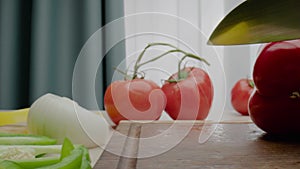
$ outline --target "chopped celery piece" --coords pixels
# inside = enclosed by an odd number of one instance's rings
[[[84,151],[80,148],[75,148],[70,154],[70,155],[64,158],[59,162],[53,165],[37,168],[38,169],[76,169],[80,167],[82,162],[83,152]]]
[[[71,141],[67,137],[64,141],[63,145],[16,145],[0,145],[0,165],[0,169],[92,169],[90,162],[90,158],[89,154],[88,149],[81,145],[73,145]],[[42,136],[27,135],[19,134],[6,134],[0,133],[0,144],[1,144],[1,138],[13,138],[17,139],[24,138],[33,139],[40,138],[45,139],[43,138],[50,139]]]
[[[5,160],[1,162],[0,163],[0,169],[25,169],[23,168],[16,163],[11,161]]]
[[[61,160],[66,157],[70,155],[72,151],[73,149],[74,151],[74,146],[71,141],[67,138],[65,138],[63,144],[61,151],[61,156],[60,158]]]
[[[32,155],[36,157],[42,154],[46,155],[49,154],[60,154],[62,147],[62,145],[0,145],[0,158],[4,159],[4,157],[3,155],[7,152],[12,152],[13,149],[23,150],[25,151],[29,151],[33,154]],[[7,159],[6,157],[5,159]]]
[[[80,169],[92,169],[91,164],[90,166],[90,162],[85,159],[82,159],[82,161]]]
[[[86,150],[86,148],[82,146],[81,148],[83,149],[83,154],[82,161],[80,169],[92,169],[91,165],[90,164],[91,160],[90,162],[90,158],[89,153],[87,148]]]
[[[48,157],[38,158],[27,160],[29,159],[21,160],[14,160],[12,161],[17,163],[17,164],[25,169],[32,169],[45,166],[52,165],[57,163],[61,161],[60,160],[59,156],[55,157]]]
[[[0,144],[3,145],[51,145],[56,144],[56,140],[45,136],[32,135],[26,134],[18,134],[4,133],[0,133]]]
[[[82,146],[79,147],[83,149],[83,154],[85,159],[87,159],[90,163],[90,158],[88,149],[86,147]]]

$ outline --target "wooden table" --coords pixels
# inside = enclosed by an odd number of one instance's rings
[[[265,169],[273,168],[296,169],[300,169],[300,141],[299,137],[276,137],[268,135],[259,129],[251,122],[226,122],[206,124],[205,130],[217,128],[208,140],[202,144],[198,143],[200,132],[204,132],[204,122],[197,122],[191,125],[191,122],[181,122],[175,125],[177,132],[170,133],[166,132],[171,127],[175,124],[171,122],[134,123],[125,121],[120,123],[102,155],[95,165],[94,169],[102,169],[106,168],[115,169],[170,169],[194,169],[198,168],[205,169],[228,169],[251,168],[256,169],[260,168]],[[167,151],[159,154],[147,157],[147,153],[149,154],[164,148],[162,147],[177,141],[176,139],[163,139],[156,141],[144,142],[149,138],[161,134],[160,137],[173,134],[182,136],[182,132],[186,132],[187,127],[191,129],[180,143]]]

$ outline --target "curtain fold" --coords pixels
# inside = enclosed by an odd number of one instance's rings
[[[83,46],[93,33],[109,22],[123,16],[123,1],[114,1],[114,3],[108,2],[111,0],[11,0],[0,0],[0,72],[0,109],[15,109],[30,106],[37,98],[46,93],[53,93],[58,95],[72,98],[72,79],[74,66],[77,58]],[[100,108],[103,108],[102,102],[103,94],[106,87],[111,78],[112,71],[111,66],[116,65],[125,58],[124,43],[112,50],[111,56],[104,58],[103,64],[99,66],[96,80],[94,83],[99,84],[95,90],[99,90],[98,103]],[[95,107],[89,107],[84,94],[82,94],[82,98],[78,100],[79,104],[92,109]],[[84,71],[81,76],[87,76],[88,71]],[[85,80],[79,83],[85,83]],[[105,43],[105,38],[102,42]]]
[[[17,108],[22,107],[28,103],[27,101],[29,97],[28,92],[29,83],[27,79],[29,78],[29,67],[30,43],[23,43],[30,37],[31,9],[31,1],[26,1],[28,2],[17,0],[1,0],[0,3],[0,108],[10,109],[11,108]]]

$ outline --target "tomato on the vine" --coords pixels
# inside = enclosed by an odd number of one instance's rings
[[[132,76],[127,80],[113,82],[106,90],[104,98],[104,105],[108,114],[114,123],[117,124],[122,120],[157,120],[167,105],[166,111],[175,119],[179,119],[202,120],[206,118],[212,103],[213,91],[212,84],[208,75],[205,71],[199,68],[193,68],[189,67],[182,70],[180,69],[182,61],[186,58],[191,58],[202,61],[208,64],[204,59],[196,55],[184,51],[172,45],[165,43],[150,43],[143,50],[138,57],[135,63]],[[138,77],[138,69],[142,66],[150,62],[152,62],[168,54],[177,52],[184,55],[178,64],[178,73],[175,74],[166,82],[162,88],[153,82],[149,80],[144,79],[144,77]],[[147,49],[153,46],[164,46],[171,47],[172,49],[146,61],[142,62],[142,58]],[[128,74],[124,73],[126,78],[128,78]]]
[[[210,108],[212,103],[213,97],[213,86],[209,76],[204,70],[200,68],[191,67],[187,67],[182,70],[172,75],[164,84],[162,88],[167,98],[167,103],[165,111],[169,114],[171,118],[178,120],[204,120],[208,116]]]
[[[233,107],[236,111],[242,115],[249,115],[248,110],[248,105],[249,99],[254,89],[254,84],[253,80],[245,78],[238,80],[234,85],[231,90],[231,103]]]
[[[300,133],[300,125],[299,121],[300,117],[300,65],[299,67],[300,59],[300,39],[291,41],[273,42],[266,45],[259,55],[254,66],[253,75],[254,82],[257,89],[255,93],[250,99],[249,106],[250,116],[255,124],[263,130],[269,133],[281,134],[296,133]]]
[[[137,79],[130,80],[116,81],[111,84],[107,89],[104,96],[104,102],[105,108],[112,121],[117,124],[122,120],[157,120],[161,115],[165,107],[166,103],[166,99],[164,94],[158,85],[152,81],[143,79]]]

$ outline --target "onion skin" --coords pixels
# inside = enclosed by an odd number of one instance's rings
[[[78,104],[70,99],[63,97],[58,96],[51,94],[45,94],[39,98],[34,102],[30,108],[27,121],[29,132],[33,134],[42,135],[50,137],[56,139],[59,144],[63,142],[66,137],[70,139],[75,144],[81,144],[89,148],[100,146],[105,146],[112,132],[112,128],[110,126],[103,117],[87,110],[78,105]]]

